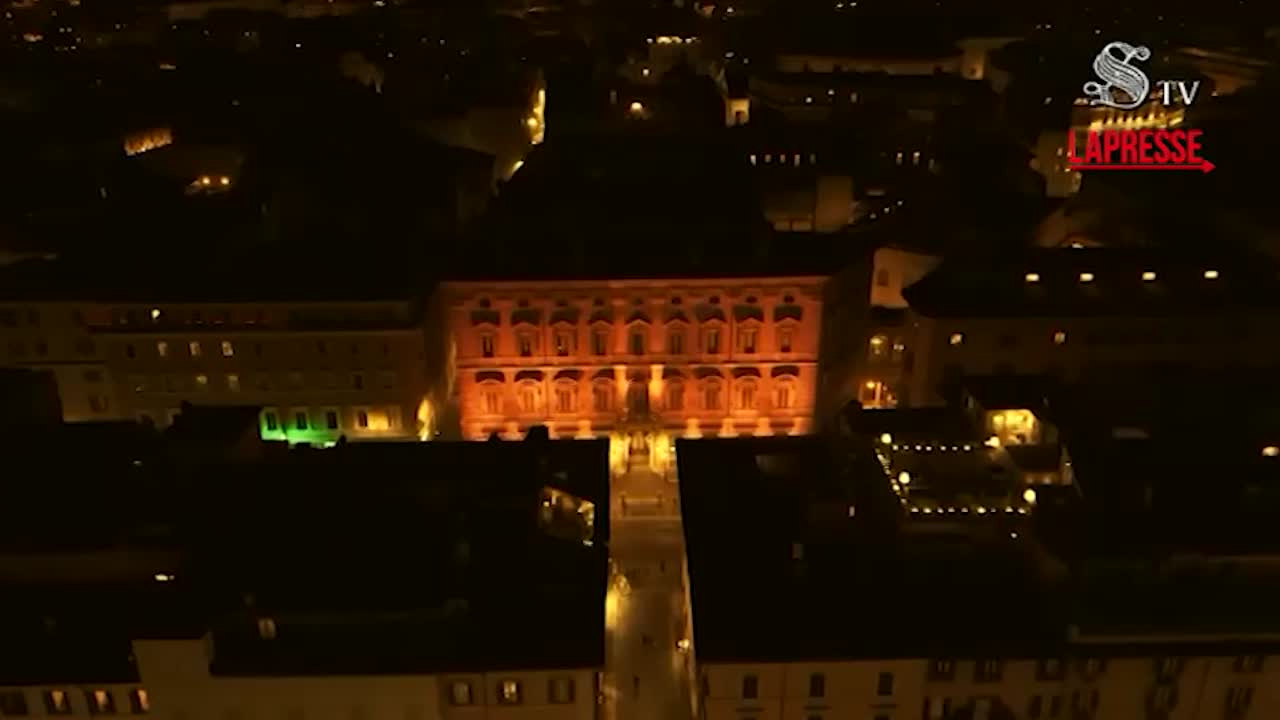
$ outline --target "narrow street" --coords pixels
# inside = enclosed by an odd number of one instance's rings
[[[614,575],[610,592],[604,717],[613,720],[686,720],[692,716],[685,654],[679,646],[684,633],[683,538],[676,502],[676,486],[662,476],[646,469],[635,469],[614,477],[613,534],[611,548]]]

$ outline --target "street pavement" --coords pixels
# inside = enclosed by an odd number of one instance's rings
[[[614,720],[687,720],[692,716],[685,654],[678,646],[684,635],[683,538],[675,497],[675,484],[649,470],[634,470],[615,478],[616,498],[612,514],[611,556],[614,576],[611,580],[605,692],[605,717]]]

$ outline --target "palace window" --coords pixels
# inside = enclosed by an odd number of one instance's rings
[[[488,332],[480,336],[480,343],[481,353],[483,357],[490,358],[494,357],[495,351],[495,345],[494,336]]]
[[[501,413],[501,389],[496,386],[487,386],[482,389],[482,397],[484,412],[489,415],[496,415]]]
[[[744,381],[739,384],[738,391],[739,408],[745,410],[753,410],[756,406],[756,383],[749,381]]]
[[[716,328],[710,328],[705,331],[704,338],[704,352],[708,354],[715,354],[719,353],[719,345],[720,331]]]
[[[597,356],[603,356],[607,354],[609,342],[609,330],[601,328],[592,332],[592,353]]]
[[[569,356],[573,351],[574,339],[574,335],[572,331],[562,330],[555,333],[555,351],[557,356],[562,357]]]
[[[779,409],[791,409],[795,400],[795,391],[793,383],[789,381],[783,381],[778,384],[775,389],[775,406]]]
[[[684,332],[681,330],[671,330],[668,335],[668,353],[676,355],[684,353]]]
[[[666,384],[665,391],[665,406],[667,410],[683,410],[684,385],[678,381],[671,381]]]
[[[202,356],[202,347],[200,341],[189,341],[189,353],[192,358],[198,358]]]
[[[517,338],[518,352],[521,357],[530,357],[533,355],[534,343],[534,339],[531,333],[524,332],[519,334]]]
[[[613,409],[614,395],[613,389],[608,383],[601,383],[594,386],[593,391],[593,407],[596,412],[607,412]]]
[[[756,343],[758,331],[756,328],[742,328],[739,332],[739,341],[740,351],[745,354],[754,354],[756,351]]]
[[[792,347],[794,331],[789,327],[783,327],[778,329],[778,341],[779,351],[783,353],[788,353],[792,352]]]
[[[631,331],[629,338],[629,350],[632,355],[644,355],[646,348],[646,331],[642,328],[636,328]]]
[[[571,413],[575,411],[577,405],[576,396],[577,392],[576,387],[567,383],[558,385],[555,389],[556,405],[557,412],[562,413]]]
[[[537,412],[538,406],[538,387],[532,383],[521,385],[519,392],[520,403],[522,412],[528,414]]]
[[[721,401],[720,393],[722,388],[718,382],[709,382],[704,386],[703,393],[703,399],[704,409],[709,410],[719,410]]]

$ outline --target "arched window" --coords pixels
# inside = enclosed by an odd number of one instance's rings
[[[638,381],[634,381],[628,386],[627,393],[627,411],[635,416],[646,415],[649,411],[649,391],[646,383]]]
[[[614,401],[614,391],[611,383],[605,382],[599,382],[593,386],[593,409],[597,412],[608,412],[613,409]]]
[[[667,382],[664,392],[665,397],[664,402],[667,410],[683,410],[684,388],[683,383],[677,380]]]
[[[775,386],[774,399],[774,404],[777,409],[791,409],[795,402],[796,397],[795,384],[791,378],[784,378],[778,380]]]
[[[520,404],[520,411],[525,414],[538,413],[540,389],[538,385],[534,382],[525,382],[520,385],[518,389],[518,396]]]
[[[738,398],[738,408],[744,410],[754,410],[756,407],[756,384],[754,380],[746,379],[737,382]]]
[[[495,382],[482,385],[480,390],[481,394],[482,410],[486,415],[501,415],[502,405],[501,395],[502,391],[501,385]]]
[[[721,383],[717,380],[707,380],[703,387],[703,405],[705,410],[719,410],[721,406]]]
[[[571,382],[560,382],[555,385],[555,411],[559,413],[574,413],[577,409],[577,386]]]

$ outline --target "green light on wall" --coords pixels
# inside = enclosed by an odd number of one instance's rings
[[[288,429],[277,421],[275,429],[269,428],[265,415],[260,421],[260,440],[271,442],[287,442],[291,444],[307,444],[331,447],[336,441],[336,432],[316,428],[304,429]]]

